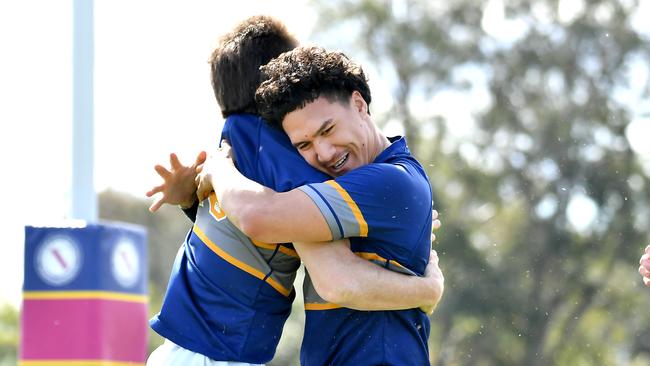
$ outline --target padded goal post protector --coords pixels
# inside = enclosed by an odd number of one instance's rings
[[[20,365],[127,365],[144,365],[147,351],[148,319],[146,233],[143,227],[123,223],[105,222],[94,224],[70,224],[66,226],[25,226],[25,270],[21,316]]]

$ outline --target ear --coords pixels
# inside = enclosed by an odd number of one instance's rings
[[[351,96],[351,100],[353,105],[359,113],[366,114],[368,114],[368,107],[366,102],[362,96],[357,90],[353,91],[353,92]]]

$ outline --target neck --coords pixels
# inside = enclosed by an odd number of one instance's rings
[[[380,153],[381,154],[389,145],[390,147],[390,142],[386,136],[373,124],[373,132],[371,140],[369,143],[369,150],[372,154],[369,161],[374,161]]]

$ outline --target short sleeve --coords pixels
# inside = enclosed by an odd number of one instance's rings
[[[368,237],[370,231],[381,232],[403,228],[429,214],[431,209],[431,191],[427,180],[422,178],[421,174],[413,174],[405,167],[395,164],[370,164],[354,170],[341,177],[321,183],[311,184],[298,188],[309,196],[318,207],[329,226],[334,239],[357,237]]]

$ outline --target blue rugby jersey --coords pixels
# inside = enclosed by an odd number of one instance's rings
[[[213,192],[198,208],[195,224],[188,234],[175,259],[161,311],[150,320],[150,325],[158,334],[187,349],[217,360],[262,363],[269,362],[273,357],[294,298],[293,283],[300,262],[291,244],[281,245],[253,242],[242,233],[224,216]],[[230,141],[238,170],[248,178],[277,191],[286,191],[306,183],[323,181],[330,178],[309,166],[291,144],[287,136],[281,131],[268,127],[261,118],[253,115],[232,115],[226,119],[221,138]]]
[[[338,178],[321,183],[309,184],[299,188],[313,199],[328,222],[333,238],[350,237],[352,250],[358,255],[392,270],[415,275],[423,275],[429,258],[431,246],[430,242],[432,206],[432,196],[429,181],[422,167],[410,153],[403,138],[398,138],[370,164],[356,169]],[[304,285],[306,317],[305,331],[301,352],[301,365],[306,366],[340,365],[429,365],[427,342],[430,328],[428,316],[418,309],[395,311],[356,311],[328,303],[319,297],[308,278]]]

